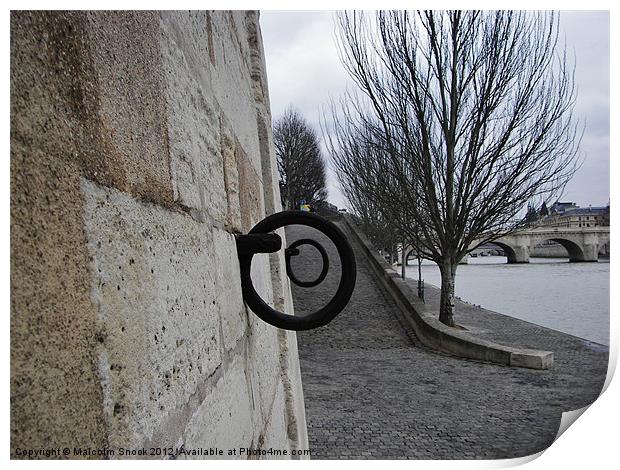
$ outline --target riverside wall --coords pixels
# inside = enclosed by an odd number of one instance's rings
[[[306,424],[295,333],[276,330],[247,310],[242,299],[234,234],[247,231],[267,214],[281,210],[272,137],[268,90],[258,12],[19,12],[11,13],[11,456],[27,458],[27,449],[70,448],[72,453],[60,457],[77,458],[72,449],[166,448],[277,449],[290,452],[307,448]],[[293,306],[282,254],[256,258],[252,277],[261,295],[277,309],[292,311]]]
[[[367,260],[382,287],[398,306],[403,323],[408,326],[424,346],[461,357],[512,366],[536,369],[548,369],[553,366],[554,356],[552,351],[508,346],[472,335],[465,331],[446,326],[438,320],[438,311],[429,310],[425,304],[419,299],[409,283],[401,278],[392,267],[377,252],[361,229],[350,216],[346,215],[342,219],[347,230],[354,240],[361,247],[361,251]]]

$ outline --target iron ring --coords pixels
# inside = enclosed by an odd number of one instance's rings
[[[270,307],[259,295],[253,285],[250,273],[253,253],[239,254],[241,282],[243,297],[248,307],[262,320],[278,328],[297,331],[307,330],[326,325],[332,320],[344,309],[351,297],[356,283],[356,264],[353,251],[344,234],[334,223],[312,213],[297,211],[284,211],[269,216],[257,224],[250,230],[249,234],[269,233],[288,225],[298,224],[317,229],[327,236],[335,244],[341,263],[341,277],[337,291],[328,303],[318,311],[301,317],[285,314]]]
[[[314,287],[320,284],[325,278],[329,269],[329,258],[325,249],[320,243],[312,239],[300,239],[291,244],[287,249],[285,253],[286,263],[286,271],[288,276],[293,283],[301,287]],[[302,245],[310,245],[316,248],[319,252],[321,254],[323,266],[322,270],[317,279],[313,281],[300,281],[294,274],[290,262],[292,255],[289,250],[293,250]]]

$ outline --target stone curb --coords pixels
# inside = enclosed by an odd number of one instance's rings
[[[351,219],[351,215],[344,215],[343,220],[362,248],[376,276],[396,303],[401,311],[403,320],[412,328],[418,338],[425,346],[461,357],[512,366],[536,369],[549,369],[553,363],[553,352],[540,350],[524,349],[505,346],[494,342],[475,337],[465,331],[456,330],[440,322],[437,314],[429,312],[411,288],[386,261],[382,259],[365,236]]]

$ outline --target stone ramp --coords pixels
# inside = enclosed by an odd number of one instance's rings
[[[491,459],[521,457],[541,451],[550,445],[557,432],[562,412],[583,407],[596,399],[605,381],[608,351],[577,338],[484,310],[484,324],[486,328],[509,331],[515,340],[538,348],[551,343],[557,358],[552,370],[530,370],[461,359],[431,351],[423,347],[399,323],[395,304],[380,288],[359,246],[353,242],[358,268],[356,289],[347,308],[327,326],[298,334],[298,338],[310,447],[314,459],[358,458],[395,459]],[[316,238],[326,247],[334,268],[322,284],[312,289],[293,287],[296,315],[310,313],[324,304],[336,289],[340,273],[335,249],[329,240],[308,227],[292,226],[287,229],[287,244],[299,238]],[[311,280],[320,270],[320,257],[312,247],[305,247],[292,264],[298,277]]]

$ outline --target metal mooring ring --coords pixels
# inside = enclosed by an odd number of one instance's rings
[[[285,251],[286,267],[286,271],[288,276],[292,282],[301,287],[313,287],[319,285],[325,278],[329,269],[329,258],[325,249],[320,243],[312,239],[300,239],[291,244]],[[296,256],[299,252],[296,248],[303,245],[310,245],[315,247],[319,252],[321,254],[323,266],[322,270],[317,279],[313,281],[301,281],[295,276],[291,267],[291,257]]]
[[[317,229],[327,236],[335,245],[341,262],[341,276],[338,288],[331,300],[321,309],[311,314],[299,317],[282,313],[270,307],[259,295],[253,285],[251,277],[251,264],[254,254],[251,250],[239,252],[241,282],[243,297],[248,307],[262,320],[278,328],[298,331],[311,329],[326,325],[342,311],[350,299],[354,289],[356,280],[356,264],[353,251],[344,234],[335,224],[313,213],[297,211],[283,211],[267,217],[252,228],[247,235],[267,234],[287,225],[304,225]],[[239,247],[239,238],[247,236],[239,236],[237,243]]]

